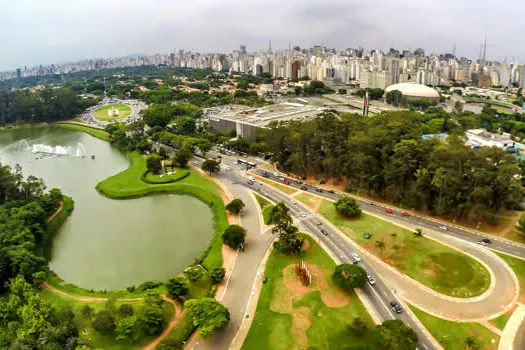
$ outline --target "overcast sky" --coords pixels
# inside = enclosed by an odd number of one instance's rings
[[[451,52],[455,41],[458,55],[477,58],[486,32],[488,38],[487,57],[491,59],[525,60],[524,22],[525,18],[525,0],[273,0],[29,0],[0,0],[0,70],[11,70],[21,66],[74,61],[86,58],[120,56],[132,53],[146,53],[167,52],[178,49],[206,52],[228,52],[245,43],[249,50],[266,49],[270,39],[274,49],[287,48],[288,44],[308,47],[319,44],[337,48],[356,47],[388,49],[392,47],[414,49],[421,46],[427,52]]]

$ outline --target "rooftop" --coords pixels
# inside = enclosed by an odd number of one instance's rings
[[[275,121],[305,120],[312,118],[321,113],[326,109],[324,108],[296,103],[285,102],[285,103],[276,104],[258,108],[253,108],[245,106],[233,105],[214,107],[207,110],[205,116],[209,118],[214,118],[233,121],[260,127],[267,126],[270,122]]]

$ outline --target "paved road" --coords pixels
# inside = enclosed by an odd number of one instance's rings
[[[240,326],[245,317],[244,314],[250,298],[256,275],[259,265],[273,237],[270,232],[261,232],[261,225],[259,213],[260,209],[258,203],[254,201],[252,194],[246,187],[234,183],[228,178],[230,174],[222,172],[217,177],[227,186],[235,198],[241,199],[246,205],[241,217],[240,223],[248,232],[246,240],[245,251],[238,253],[234,267],[225,292],[221,297],[221,302],[230,310],[230,323],[226,329],[218,333],[210,340],[199,340],[196,344],[195,349],[228,349]]]
[[[521,324],[516,333],[516,336],[513,343],[513,349],[518,350],[520,350],[525,349],[525,319]]]
[[[414,330],[418,336],[418,347],[421,349],[439,349],[434,340],[428,332],[415,316],[410,312],[402,300],[400,300],[393,289],[382,281],[371,265],[366,260],[359,263],[371,274],[375,276],[377,281],[373,287],[368,284],[363,288],[363,292],[370,302],[375,308],[381,320],[396,319],[400,319]],[[291,213],[304,229],[310,232],[338,257],[341,262],[352,263],[350,255],[354,250],[350,241],[344,238],[327,224],[323,225],[323,230],[327,235],[323,234],[319,224],[320,219],[314,216],[304,218],[301,214],[308,210],[300,204],[294,206],[290,206]],[[274,202],[285,201],[289,202],[289,198],[279,191],[274,189],[270,186],[263,186],[261,190],[261,184],[254,188],[246,183],[246,177],[240,175],[235,167],[226,165],[221,172],[233,182],[236,182],[238,185],[247,187],[259,192]],[[405,310],[403,313],[395,313],[390,305],[390,301],[396,301],[404,306]],[[215,349],[223,349],[216,344],[216,337],[213,337],[213,344]],[[197,166],[201,161],[196,161],[195,165]],[[212,345],[210,342],[210,349]]]
[[[431,218],[414,214],[407,216],[403,216],[404,209],[400,209],[380,203],[374,202],[356,197],[363,211],[370,212],[383,218],[388,221],[394,221],[415,225],[424,229],[430,229],[442,232],[443,235],[450,235],[472,243],[476,243],[481,239],[488,236],[481,232],[465,228],[457,225],[453,225]],[[490,236],[491,243],[488,247],[494,250],[523,258],[525,258],[525,245],[511,241],[498,237]],[[344,194],[336,192],[330,193],[323,189],[323,192],[315,192],[316,195],[332,200],[336,200]],[[298,184],[294,179],[289,179],[290,186],[299,189],[303,186],[307,186],[309,191],[315,191],[316,187],[309,184]],[[268,179],[283,183],[283,177],[272,173],[268,173]],[[264,171],[257,169],[253,169],[254,173],[261,175]],[[394,213],[390,214],[385,212],[386,208],[392,208]],[[448,229],[442,230],[443,226]]]

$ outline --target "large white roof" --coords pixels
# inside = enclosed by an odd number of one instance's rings
[[[403,95],[415,97],[436,98],[440,97],[439,93],[434,89],[424,85],[415,83],[401,83],[388,86],[385,91],[387,93],[394,90],[399,90]]]

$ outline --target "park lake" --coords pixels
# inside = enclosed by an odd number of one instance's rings
[[[75,201],[75,209],[56,235],[53,242],[50,268],[64,280],[84,288],[98,290],[116,290],[147,281],[162,281],[181,272],[207,247],[214,233],[212,212],[204,203],[192,197],[175,195],[159,195],[127,200],[112,200],[101,195],[94,189],[98,182],[127,168],[129,163],[125,155],[106,142],[81,132],[60,128],[39,127],[35,128],[20,128],[0,131],[0,164],[13,166],[20,163],[24,176],[34,175],[43,179],[48,189],[56,187]]]

